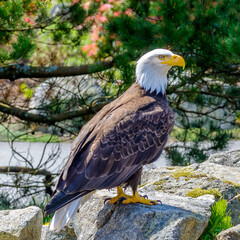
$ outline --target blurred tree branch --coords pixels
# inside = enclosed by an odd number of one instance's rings
[[[30,113],[29,111],[25,110],[3,103],[0,102],[0,112],[12,115],[13,116],[17,117],[22,120],[29,121],[37,123],[43,123],[51,125],[52,124],[66,120],[72,119],[77,117],[84,116],[96,113],[98,111],[102,108],[108,103],[109,103],[107,100],[106,102],[93,106],[89,106],[83,107],[77,111],[72,111],[56,114],[52,114],[48,115],[43,113],[44,114],[38,114]]]
[[[51,187],[52,185],[53,187],[53,174],[45,169],[31,168],[27,167],[11,166],[6,166],[8,167],[2,166],[4,167],[0,167],[0,173],[4,173],[6,174],[11,173],[15,173],[20,174],[18,173],[26,174],[37,175],[41,175],[45,177],[44,181],[45,191],[47,193],[51,195],[53,193]],[[4,186],[17,187],[13,185],[5,184],[6,185]],[[24,186],[22,187],[29,188],[34,187],[32,186]],[[4,185],[4,184],[1,184],[3,187]]]
[[[27,167],[11,166],[5,166],[7,167],[1,166],[0,169],[0,173],[25,173],[35,175],[44,175],[42,176],[52,175],[52,173],[51,173],[45,169],[36,169]]]
[[[112,68],[114,65],[114,60],[104,60],[106,61],[95,62],[97,63],[83,65],[79,66],[61,66],[39,67],[34,67],[21,64],[15,64],[3,67],[0,67],[0,79],[9,79],[13,81],[20,78],[40,78],[61,77],[72,76],[89,74],[99,72],[108,69]]]

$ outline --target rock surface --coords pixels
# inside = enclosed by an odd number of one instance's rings
[[[210,207],[214,200],[210,197],[207,199],[195,199],[182,197],[158,192],[152,193],[154,194],[149,193],[149,199],[161,199],[163,204],[152,206],[137,204],[125,205],[121,203],[115,205],[107,204],[104,207],[104,199],[115,195],[111,192],[107,191],[99,191],[94,195],[92,196],[91,200],[83,205],[73,221],[73,226],[79,240],[101,240],[112,240],[129,239],[133,240],[158,239],[178,240],[176,239],[193,240],[198,239],[206,227],[208,223],[210,215]]]
[[[76,234],[75,233],[73,228],[65,227],[59,232],[50,231],[48,230],[49,226],[44,225],[42,228],[42,236],[41,240],[76,240],[77,238]]]
[[[40,240],[41,238],[41,232],[43,217],[41,209],[37,207],[29,207],[27,208],[15,210],[4,210],[0,211],[0,239],[3,240],[32,240],[32,239],[36,240]]]
[[[206,174],[211,175],[211,176],[226,182],[233,183],[236,185],[240,186],[240,152],[238,149],[237,151],[218,153],[211,156],[208,160],[198,166],[197,170],[199,171]]]
[[[231,228],[224,231],[223,231],[216,236],[214,240],[239,240],[240,238],[240,224],[236,226]]]
[[[146,171],[144,171],[141,190],[144,192],[153,192],[158,191],[173,194],[180,196],[186,196],[191,191],[197,188],[200,188],[205,190],[216,189],[227,200],[234,198],[240,191],[240,150],[236,151],[214,154],[206,161],[200,164],[193,164],[187,167],[168,167],[158,168]],[[237,198],[229,203],[228,208],[231,212],[233,226],[239,224],[240,208],[240,203]]]

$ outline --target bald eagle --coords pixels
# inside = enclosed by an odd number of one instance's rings
[[[75,141],[74,146],[57,182],[53,196],[45,208],[46,215],[55,212],[50,224],[50,230],[54,230],[58,231],[69,223],[86,197],[88,195],[95,190],[117,187],[117,196],[109,200],[112,205],[122,199],[122,204],[136,203],[149,204],[147,205],[157,204],[157,201],[150,200],[140,196],[137,191],[137,187],[140,183],[141,177],[142,167],[157,160],[161,154],[174,125],[174,113],[168,104],[166,96],[167,78],[167,74],[172,66],[180,66],[185,67],[185,62],[182,57],[164,49],[156,49],[145,54],[137,61],[136,70],[136,81],[127,91],[114,101],[107,105],[92,118],[81,130]],[[125,194],[122,187],[132,187],[132,196]]]

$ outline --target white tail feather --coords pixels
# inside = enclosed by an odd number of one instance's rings
[[[55,212],[53,217],[50,223],[49,230],[51,231],[55,231],[59,232],[64,226],[69,224],[74,217],[81,204],[83,204],[90,199],[91,195],[95,192],[93,191],[84,196],[73,201],[63,207],[59,209]]]
[[[83,198],[78,198],[80,199],[77,199],[68,204],[56,211],[50,223],[50,225],[49,230],[53,231],[53,230],[58,232],[66,225],[68,225],[73,218],[77,211],[80,206],[81,202],[82,202]]]

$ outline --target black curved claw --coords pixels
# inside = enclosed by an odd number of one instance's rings
[[[156,202],[154,201],[151,201],[149,202],[153,204],[156,205]]]
[[[122,197],[118,199],[117,203],[122,202],[122,201],[128,199],[124,197]]]
[[[148,199],[148,196],[146,195],[144,195],[143,198]]]
[[[156,201],[161,204],[163,203],[159,200]]]
[[[110,200],[112,198],[106,198],[104,201],[104,205],[106,205],[106,202]]]

